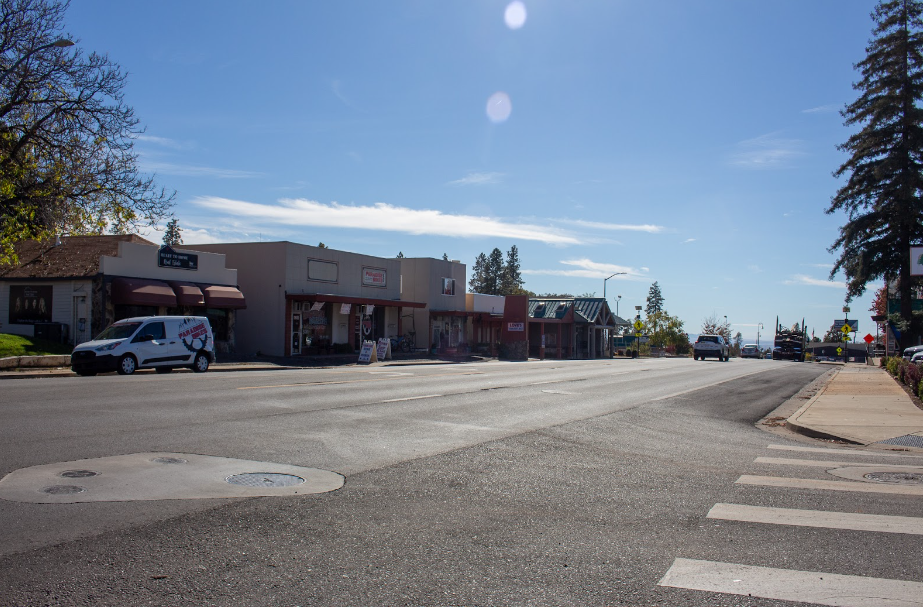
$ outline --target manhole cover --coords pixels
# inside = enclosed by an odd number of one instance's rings
[[[87,478],[97,476],[98,474],[97,472],[89,470],[69,470],[62,472],[60,476],[67,478]]]
[[[83,493],[87,490],[82,487],[71,485],[57,485],[43,488],[42,492],[53,495],[66,495]]]
[[[150,460],[155,463],[170,464],[184,464],[189,462],[185,459],[172,457],[158,457]]]
[[[228,483],[241,486],[265,488],[270,487],[288,487],[304,483],[305,479],[294,475],[274,473],[246,473],[231,476],[226,479]]]
[[[923,473],[902,472],[898,471],[894,472],[887,472],[880,471],[863,475],[865,479],[875,482],[908,485],[919,485],[923,484]]]
[[[880,444],[916,447],[923,448],[923,435],[918,435],[912,434],[881,441]]]

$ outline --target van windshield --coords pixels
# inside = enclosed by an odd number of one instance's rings
[[[141,324],[141,322],[134,323],[114,324],[110,326],[97,336],[96,340],[126,339],[135,333],[135,332]]]

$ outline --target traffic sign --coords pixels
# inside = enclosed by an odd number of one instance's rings
[[[643,322],[640,320],[636,320],[633,325],[636,331],[641,331],[643,328]]]
[[[838,356],[840,353],[841,355],[843,351],[842,347],[838,347],[837,350],[836,349]]]
[[[852,332],[852,327],[848,324],[844,324],[841,330],[842,333],[847,334],[851,332]]]
[[[636,332],[635,335],[636,338],[639,338],[643,335],[639,332]]]
[[[857,331],[858,327],[858,320],[854,319],[835,319],[833,325],[834,331],[841,331],[843,326],[848,325],[850,326],[850,332]]]
[[[872,334],[868,334],[864,337],[864,341],[868,344],[870,344],[874,341],[874,337],[870,335]]]

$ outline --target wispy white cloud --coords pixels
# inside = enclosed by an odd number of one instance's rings
[[[595,262],[589,259],[563,260],[559,262],[564,265],[575,269],[547,269],[523,270],[522,274],[535,275],[546,275],[570,277],[600,279],[605,279],[614,274],[622,272],[625,274],[614,276],[612,280],[641,280],[649,268],[634,268],[613,264]]]
[[[178,141],[173,139],[142,134],[135,137],[135,140],[176,150],[185,150],[194,147],[193,143]]]
[[[825,287],[829,287],[841,289],[846,289],[846,283],[844,282],[819,279],[814,278],[807,275],[799,274],[789,279],[784,281],[784,284],[791,285],[801,285]]]
[[[758,265],[752,264],[747,266],[747,269],[752,273],[762,273],[763,271]]]
[[[567,231],[548,226],[508,221],[496,218],[451,214],[429,209],[420,210],[380,203],[369,206],[344,205],[334,202],[327,204],[304,199],[282,199],[276,204],[262,204],[217,197],[199,197],[192,200],[195,205],[235,217],[246,217],[263,223],[296,226],[379,230],[419,235],[435,235],[464,238],[498,237],[539,242],[559,246],[579,244],[583,241]]]
[[[812,264],[802,264],[803,266],[821,269],[832,270],[834,265],[831,263],[814,263]]]
[[[144,171],[149,172],[155,172],[168,175],[198,177],[207,177],[221,179],[242,179],[262,177],[265,174],[258,172],[187,165],[160,162],[142,159],[141,166]]]
[[[338,80],[334,80],[331,84],[331,91],[343,104],[352,109],[358,111],[360,108],[348,97],[344,94],[342,81]]]
[[[829,113],[838,111],[840,106],[833,104],[827,104],[829,105],[824,105],[802,110],[802,113],[810,114],[817,113]]]
[[[694,238],[689,238],[679,243],[682,244],[688,244],[696,241],[698,239]]]
[[[488,172],[486,173],[470,173],[466,176],[460,179],[451,181],[446,185],[455,186],[484,185],[499,184],[504,173],[494,172]]]
[[[653,233],[660,233],[666,230],[663,226],[648,224],[619,224],[581,220],[559,219],[555,222],[587,228],[611,231],[629,231]]]
[[[803,148],[803,140],[781,138],[772,133],[737,143],[737,151],[730,156],[730,164],[743,168],[752,169],[771,169],[786,168],[790,166],[792,160],[804,155]]]

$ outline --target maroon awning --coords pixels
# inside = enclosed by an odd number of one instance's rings
[[[164,282],[146,279],[114,277],[112,281],[111,297],[114,304],[121,305],[160,306],[173,307],[177,306],[177,298],[171,287]]]
[[[392,300],[346,296],[329,294],[286,294],[287,299],[294,301],[305,301],[335,303],[346,303],[358,305],[373,305],[383,307],[424,308],[428,305],[424,302],[417,302],[402,300]]]
[[[229,309],[246,309],[246,302],[244,296],[236,287],[211,285],[203,288],[205,304],[206,308]]]
[[[172,288],[176,296],[177,304],[183,306],[187,306],[200,307],[205,306],[205,298],[201,289],[195,284],[186,282],[168,281],[169,286]]]

